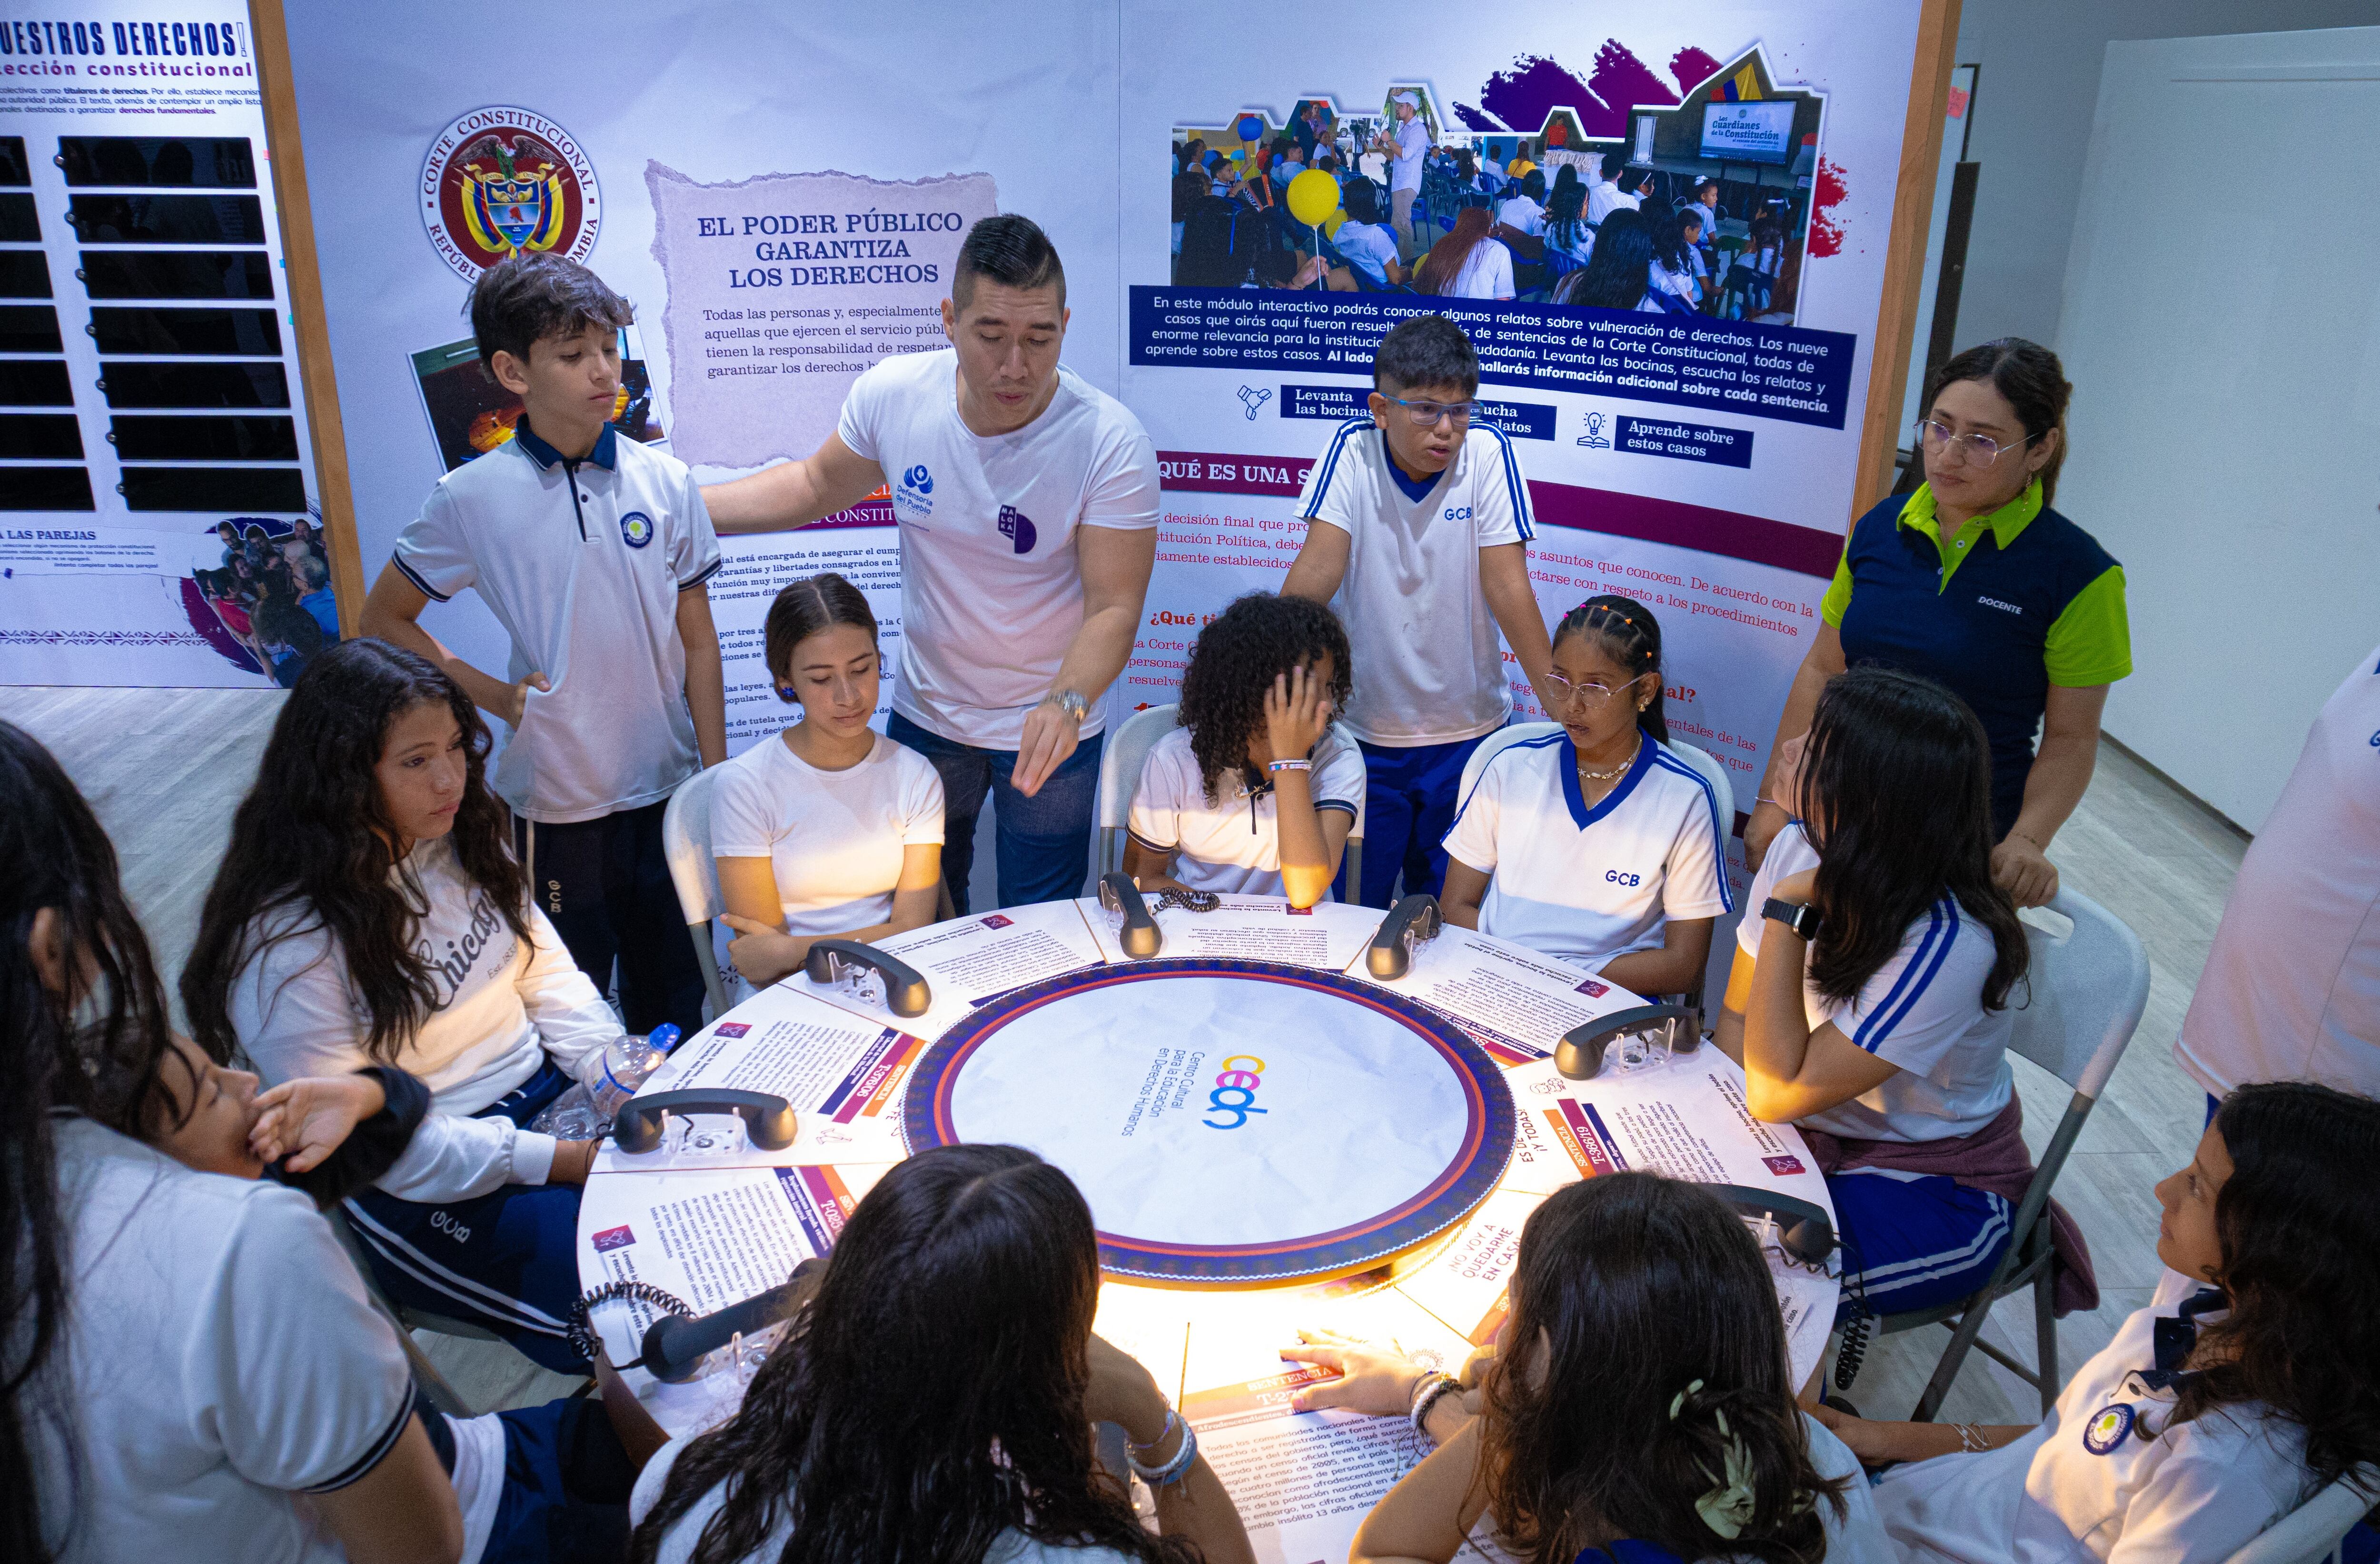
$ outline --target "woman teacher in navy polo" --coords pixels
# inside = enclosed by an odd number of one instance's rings
[[[1934,376],[1917,433],[1927,480],[1910,495],[1888,498],[1854,522],[1837,574],[1822,602],[1822,622],[1789,694],[1745,843],[1755,866],[1790,817],[1784,806],[1820,688],[1852,664],[1888,664],[1937,680],[1961,697],[1981,719],[1991,745],[1994,880],[2021,905],[2041,905],[2056,894],[2058,875],[2045,852],[2089,785],[2107,687],[2131,671],[2123,571],[2093,537],[2049,506],[2064,454],[2064,418],[2071,390],[2054,352],[2023,339],[2005,338],[1959,353]]]

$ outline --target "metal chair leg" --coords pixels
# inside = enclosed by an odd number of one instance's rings
[[[1979,1295],[1971,1301],[1911,1418],[1921,1423],[1933,1421],[1956,1377],[1960,1366],[1974,1344],[1988,1313],[1985,1295]]]
[[[2046,1266],[2034,1279],[2034,1297],[2037,1343],[2035,1364],[2042,1411],[2045,1417],[2054,1409],[2061,1385],[2055,1314],[2056,1266]]]

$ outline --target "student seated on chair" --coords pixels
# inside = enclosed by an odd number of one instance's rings
[[[1491,1362],[1471,1389],[1385,1350],[1311,1334],[1281,1357],[1338,1371],[1341,1377],[1303,1387],[1293,1403],[1300,1412],[1328,1407],[1419,1420],[1437,1447],[1373,1509],[1355,1536],[1351,1563],[1488,1557],[1549,1564],[1892,1564],[1855,1457],[1796,1405],[1776,1289],[1756,1241],[1738,1213],[1701,1185],[1628,1170],[1567,1185],[1526,1218]]]
[[[937,915],[944,825],[944,787],[931,761],[869,727],[878,705],[880,671],[877,623],[862,592],[832,572],[791,583],[779,592],[764,623],[765,657],[777,697],[802,709],[802,720],[718,768],[710,799],[710,830],[733,967],[747,984],[764,988],[800,967],[816,938],[870,941],[931,923]]]
[[[1307,907],[1327,899],[1365,794],[1366,772],[1362,753],[1330,721],[1347,699],[1351,683],[1348,639],[1330,608],[1305,600],[1256,592],[1240,598],[1200,631],[1184,677],[1178,725],[1149,748],[1130,809],[1124,867],[1149,892],[1170,888],[1287,898],[1294,907]]]
[[[727,1420],[707,1432],[666,1444],[644,1469],[630,1506],[638,1522],[628,1555],[638,1564],[772,1564],[776,1559],[965,1561],[992,1564],[1247,1563],[1254,1558],[1233,1503],[1146,1367],[1091,1333],[1100,1281],[1092,1215],[1068,1176],[1021,1147],[978,1144],[934,1147],[892,1167],[860,1202],[837,1237],[816,1286]],[[1145,1529],[1120,1480],[1096,1464],[1093,1423],[1121,1425],[1135,1465],[1154,1493],[1155,1526]]]
[[[634,1467],[600,1410],[584,1400],[461,1421],[422,1410],[403,1350],[317,1210],[401,1156],[430,1104],[424,1085],[394,1067],[288,1081],[269,1091],[173,1034],[150,945],[123,896],[112,847],[82,797],[47,753],[19,731],[0,723],[0,855],[22,869],[0,881],[0,1140],[10,1165],[0,1204],[9,1374],[23,1376],[0,1405],[0,1469],[15,1474],[0,1520],[0,1557],[26,1560],[238,1559],[272,1564],[332,1564],[340,1559],[532,1560],[618,1553]]]
[[[1816,1412],[1865,1462],[1910,1462],[1887,1472],[1873,1491],[1880,1517],[1900,1559],[1957,1564],[2219,1564],[2334,1479],[2380,1462],[2380,1206],[2371,1171],[2380,1160],[2380,1103],[2307,1082],[2245,1085],[2225,1099],[2188,1165],[2155,1186],[2163,1211],[2155,1247],[2165,1270],[2153,1296],[2067,1384],[2054,1409],[2035,1428],[1867,1421],[1824,1406]],[[2369,1522],[2349,1534],[2346,1558],[2371,1557]]]
[[[1549,680],[1561,731],[1508,746],[1488,759],[1445,839],[1448,865],[1442,908],[1445,919],[1571,961],[1641,995],[1684,994],[1701,986],[1715,917],[1733,908],[1726,876],[1725,843],[1730,826],[1712,783],[1667,748],[1660,629],[1650,611],[1624,596],[1599,595],[1572,609],[1554,631]]]
[[[548,1368],[583,1375],[589,1365],[565,1341],[563,1318],[578,1291],[575,1233],[580,1194],[597,1142],[560,1141],[525,1126],[574,1083],[601,1080],[606,1046],[623,1036],[620,1024],[534,902],[508,843],[505,809],[485,782],[488,729],[462,687],[427,660],[382,641],[359,638],[317,657],[284,704],[207,899],[180,989],[197,1042],[214,1059],[244,1053],[269,1083],[392,1063],[424,1080],[433,1094],[433,1115],[390,1170],[346,1203],[382,1287],[402,1304],[483,1324]]]
[[[1745,1067],[1747,1108],[1758,1120],[1798,1123],[1827,1177],[1844,1253],[1843,1319],[1950,1304],[1983,1287],[2010,1240],[2010,1217],[2033,1173],[2006,1052],[2031,953],[2010,896],[1991,880],[1988,747],[1982,725],[1960,698],[1927,679],[1865,666],[1837,676],[1820,696],[1800,782],[1800,823],[1781,831],[1752,885],[1716,1040]],[[2059,1313],[2095,1303],[2078,1234],[2065,1234]]]

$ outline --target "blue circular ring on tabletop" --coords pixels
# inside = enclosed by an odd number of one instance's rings
[[[1500,1067],[1454,1023],[1429,1007],[1337,973],[1251,959],[1164,959],[1080,969],[995,997],[927,1049],[906,1084],[902,1124],[909,1152],[961,1142],[1023,1144],[1069,1173],[1092,1206],[1104,1269],[1120,1279],[1187,1287],[1281,1286],[1317,1282],[1377,1268],[1458,1225],[1499,1185],[1514,1147],[1514,1107]]]

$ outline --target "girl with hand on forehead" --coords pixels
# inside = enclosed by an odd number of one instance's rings
[[[801,721],[715,769],[710,807],[711,837],[734,971],[748,985],[764,988],[801,967],[815,939],[878,940],[933,922],[939,910],[945,789],[930,760],[873,730],[881,670],[877,623],[863,593],[832,571],[791,583],[780,591],[764,623],[765,657],[780,700],[802,707]]]
[[[1725,842],[1730,826],[1712,783],[1667,746],[1660,629],[1650,611],[1628,598],[1601,594],[1564,616],[1554,631],[1550,688],[1560,732],[1510,745],[1493,756],[1465,798],[1444,843],[1450,858],[1442,906],[1446,919],[1572,962],[1640,994],[1684,994],[1699,986],[1709,952],[1713,920],[1733,905],[1726,878]]]
[[[1237,600],[1200,632],[1184,674],[1177,727],[1158,740],[1148,755],[1130,810],[1124,867],[1145,890],[1281,896],[1301,909],[1326,900],[1365,799],[1366,773],[1361,750],[1331,724],[1352,690],[1347,636],[1330,608],[1305,599],[1256,592]]]

